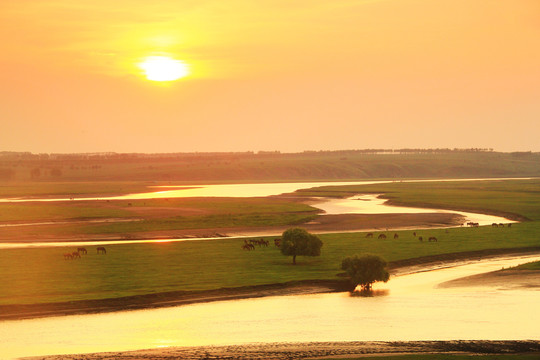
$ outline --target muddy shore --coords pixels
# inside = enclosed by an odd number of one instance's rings
[[[347,280],[338,278],[334,280],[315,280],[295,281],[283,283],[199,291],[175,291],[115,298],[39,304],[9,305],[0,305],[0,320],[9,320],[68,315],[97,313],[156,308],[178,306],[190,304],[217,301],[232,300],[272,296],[297,295],[318,293],[341,292],[352,290]],[[423,271],[443,267],[455,266],[465,261],[484,259],[504,255],[516,255],[536,253],[540,253],[540,247],[531,247],[515,249],[497,249],[437,255],[391,262],[389,264],[389,268],[392,274],[399,275]],[[523,277],[522,281],[528,281]]]
[[[213,359],[244,360],[270,360],[355,358],[365,356],[397,355],[408,354],[430,354],[434,353],[445,354],[485,355],[490,354],[540,354],[540,341],[422,341],[400,342],[323,342],[301,343],[274,343],[219,346],[185,347],[175,347],[124,352],[115,352],[69,355],[61,355],[23,358],[29,360],[55,360],[76,359],[80,360],[147,359],[179,359],[190,360]]]

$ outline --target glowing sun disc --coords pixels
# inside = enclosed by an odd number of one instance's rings
[[[173,81],[184,77],[189,74],[188,66],[184,62],[163,56],[149,56],[142,62],[137,65],[144,71],[144,73],[147,79],[153,81]]]

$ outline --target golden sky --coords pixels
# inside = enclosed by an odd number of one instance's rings
[[[321,0],[275,1],[229,0],[225,1],[185,0],[1,0],[0,5],[0,122],[0,151],[65,152],[163,152],[276,150],[287,151],[380,148],[490,147],[501,151],[540,150],[540,0]],[[190,75],[172,82],[147,81],[138,65],[148,56],[169,57],[187,64]]]

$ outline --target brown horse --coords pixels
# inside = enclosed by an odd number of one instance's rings
[[[97,254],[106,254],[106,249],[103,247],[98,247],[97,250]]]
[[[384,234],[380,234],[378,237],[378,239],[385,239],[388,237]]]
[[[78,258],[80,259],[81,257],[79,253],[80,252],[74,252],[73,251],[72,256],[73,259]]]
[[[280,247],[281,243],[281,239],[279,238],[275,238],[274,241],[274,243],[276,247]]]
[[[373,238],[373,233],[369,232],[371,233],[367,233],[366,235],[366,238]]]
[[[66,253],[63,255],[65,260],[69,259],[73,259],[73,257],[72,253]]]
[[[429,237],[428,241],[430,242],[434,241],[432,242],[437,242],[438,241],[436,237]]]
[[[394,235],[394,239],[398,239],[399,237],[399,236],[396,232]]]
[[[79,247],[78,249],[77,247],[77,251],[78,253],[87,254],[87,250],[83,247]]]

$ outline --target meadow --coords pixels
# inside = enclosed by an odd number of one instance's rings
[[[212,198],[187,198],[165,199],[77,201],[12,203],[0,203],[0,222],[11,223],[56,222],[52,224],[37,226],[0,227],[0,239],[14,241],[18,239],[69,238],[100,235],[117,235],[124,238],[135,236],[143,237],[150,232],[159,231],[169,231],[173,236],[176,229],[212,229],[238,227],[278,226],[300,224],[314,218],[319,210],[303,203],[277,198]]]
[[[481,209],[510,214],[530,219],[507,227],[490,227],[415,230],[418,236],[436,236],[437,242],[419,242],[411,230],[397,232],[399,240],[389,235],[387,239],[367,238],[363,232],[324,234],[319,235],[324,242],[321,257],[299,258],[296,266],[274,246],[257,248],[253,251],[242,251],[243,239],[224,239],[213,241],[194,241],[107,245],[107,255],[97,255],[95,246],[88,247],[89,253],[76,260],[63,260],[63,253],[76,251],[76,244],[53,248],[4,249],[0,251],[0,274],[4,280],[0,286],[0,304],[22,304],[109,298],[181,290],[204,290],[315,279],[337,279],[342,258],[353,254],[372,253],[383,257],[390,262],[427,256],[494,249],[512,249],[540,247],[540,180],[514,180],[508,181],[453,183],[430,183],[428,187],[405,183],[361,186],[355,189],[331,188],[333,194],[348,192],[368,192],[386,193],[396,201],[418,203],[435,207],[459,207],[460,199],[466,209]],[[460,187],[455,191],[468,194],[458,197],[451,191],[453,186]],[[325,192],[330,189],[318,189]]]

